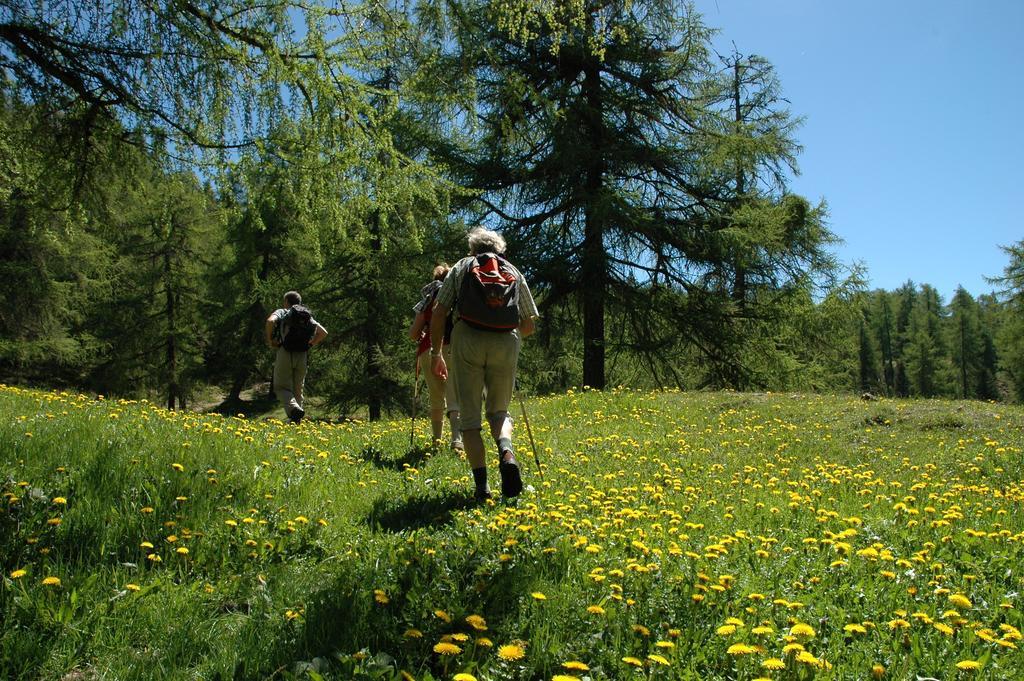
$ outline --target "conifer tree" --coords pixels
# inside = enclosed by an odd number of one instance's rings
[[[765,61],[744,58],[716,72],[708,50],[709,30],[689,7],[672,1],[555,3],[543,10],[528,3],[470,0],[453,5],[457,32],[450,57],[441,63],[449,72],[473,77],[477,97],[438,149],[459,180],[481,193],[483,220],[499,224],[512,235],[513,252],[541,293],[544,318],[563,319],[553,308],[576,311],[582,330],[582,378],[585,385],[604,387],[608,350],[618,351],[617,339],[633,338],[632,351],[651,352],[653,360],[674,339],[647,333],[664,328],[685,336],[706,358],[713,381],[743,386],[748,380],[746,345],[767,330],[750,321],[765,309],[786,307],[786,294],[807,286],[807,273],[825,262],[823,208],[781,193],[780,182],[796,147],[790,136],[795,122],[778,103],[775,79]],[[632,333],[609,336],[605,324],[611,319]]]
[[[1018,402],[1024,402],[1024,239],[1011,245],[1001,247],[1009,259],[1001,276],[990,278],[991,282],[1000,286],[999,297],[1003,306],[1003,317],[998,336],[998,345],[1001,367],[1012,383],[1014,394]]]

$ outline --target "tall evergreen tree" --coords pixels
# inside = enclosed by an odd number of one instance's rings
[[[943,306],[939,294],[932,286],[924,284],[915,299],[915,304],[911,312],[907,334],[907,342],[905,348],[906,366],[912,394],[924,397],[933,397],[952,393],[948,354],[942,327]]]
[[[611,314],[636,335],[658,328],[649,315],[677,315],[673,334],[682,333],[712,361],[722,382],[740,383],[743,341],[756,337],[744,317],[775,299],[787,285],[804,286],[806,272],[824,260],[822,212],[796,197],[781,197],[774,168],[790,166],[792,119],[777,104],[770,70],[763,61],[746,60],[739,68],[739,86],[729,65],[727,78],[714,71],[708,52],[709,31],[690,7],[672,1],[555,3],[547,13],[528,4],[470,0],[456,5],[458,49],[442,65],[455,74],[466,64],[476,81],[476,103],[441,150],[458,178],[481,192],[485,220],[499,221],[512,236],[513,254],[526,266],[532,282],[544,292],[541,304],[546,320],[553,308],[577,309],[582,329],[582,380],[593,388],[605,386],[608,348],[616,349],[604,326]],[[637,337],[635,351],[664,347],[665,339]],[[665,286],[680,296],[665,308],[652,306]],[[727,286],[718,289],[719,274],[731,269]],[[774,287],[754,294],[757,279]],[[741,292],[742,303],[732,300],[735,288]]]
[[[911,318],[916,305],[917,293],[917,286],[909,280],[894,292],[896,308],[894,346],[893,353],[895,360],[894,375],[895,395],[899,397],[907,397],[911,395],[911,382],[908,372],[908,360],[911,335]]]
[[[1024,239],[1011,245],[1001,247],[1009,260],[1001,276],[990,278],[991,282],[1000,286],[999,297],[1003,305],[1003,317],[998,336],[998,344],[1001,367],[1012,383],[1015,397],[1018,402],[1024,402]]]
[[[895,394],[896,388],[896,362],[894,354],[893,339],[894,331],[893,316],[889,292],[880,290],[875,293],[874,298],[876,302],[871,313],[874,319],[875,331],[879,345],[883,370],[882,372],[885,394],[891,396]]]

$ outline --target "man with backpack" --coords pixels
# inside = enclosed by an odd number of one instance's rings
[[[486,418],[498,450],[502,494],[506,497],[518,496],[522,489],[521,473],[512,446],[512,421],[508,409],[512,398],[521,340],[533,333],[539,313],[525,278],[503,255],[506,247],[504,239],[494,231],[478,227],[468,233],[470,255],[453,266],[436,297],[435,307],[431,320],[431,364],[433,372],[441,378],[448,378],[448,366],[442,353],[445,319],[452,310],[455,321],[451,336],[451,361],[461,413],[460,422],[466,454],[474,476],[475,496],[478,500],[490,499],[481,420],[481,404],[486,389]]]
[[[301,295],[296,291],[288,291],[284,297],[284,307],[274,311],[266,320],[265,330],[267,345],[277,349],[273,377],[273,390],[283,405],[287,416],[294,423],[299,423],[305,415],[303,407],[303,388],[307,365],[308,350],[321,342],[327,335],[327,330],[314,319],[310,310],[302,304]]]

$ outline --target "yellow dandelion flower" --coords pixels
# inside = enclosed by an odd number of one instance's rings
[[[905,629],[911,627],[910,622],[900,618],[889,620],[888,624],[889,628],[894,630],[899,629]]]
[[[18,569],[13,571],[9,575],[11,579],[19,579],[27,574],[27,570],[23,569]]]
[[[816,632],[810,625],[803,623],[797,623],[791,628],[790,633],[793,636],[812,638],[815,636]]]
[[[605,614],[605,609],[598,605],[592,605],[587,607],[587,612],[591,614],[600,615]]]
[[[498,647],[497,656],[504,661],[516,661],[525,657],[525,652],[524,648],[517,644],[506,644]]]
[[[52,503],[56,505],[66,505],[67,501],[65,497],[64,497],[59,496],[52,499]]]
[[[373,593],[375,602],[382,605],[387,605],[390,601],[390,600],[385,591],[381,589],[375,589]]]
[[[643,667],[643,661],[635,657],[628,656],[621,658],[623,662],[629,665],[637,667]]]
[[[573,660],[562,663],[562,666],[566,669],[573,671],[589,671],[590,669],[588,665],[580,661]]]
[[[798,643],[789,643],[783,647],[783,653],[787,655],[791,653],[804,651],[804,647]]]
[[[632,627],[633,632],[645,637],[650,636],[650,630],[646,627],[642,625],[638,624],[634,624]]]
[[[856,623],[852,623],[844,626],[843,631],[848,634],[866,634],[867,630],[864,626]]]
[[[765,625],[761,625],[754,627],[751,631],[751,633],[760,636],[773,634],[774,630],[771,626]]]
[[[475,676],[468,673],[458,673],[453,677],[453,681],[477,681]]]
[[[877,663],[872,666],[871,671],[872,676],[876,679],[880,679],[885,674],[886,670],[885,666]]]
[[[744,622],[738,618],[734,617],[730,617],[726,619],[725,624],[732,625],[737,626],[735,627],[741,628],[745,626]]]
[[[775,671],[784,669],[786,665],[784,661],[778,658],[769,658],[761,662],[761,666],[769,670]]]
[[[676,646],[673,642],[661,640],[655,643],[655,647],[665,649],[672,649]]]
[[[663,666],[670,666],[670,662],[664,657],[660,655],[656,654],[649,654],[646,658],[652,661]]]
[[[477,646],[484,647],[488,648],[493,647],[493,641],[486,637],[479,637],[475,639],[475,643]]]
[[[716,633],[720,636],[729,636],[735,633],[738,628],[734,625],[730,624],[726,624],[721,626],[717,628]]]
[[[176,553],[180,555],[187,555],[189,552],[188,548],[182,546],[176,549]]]
[[[454,644],[446,642],[439,642],[433,646],[433,651],[438,654],[448,656],[461,654],[462,650],[460,647]]]
[[[802,651],[797,654],[796,660],[799,662],[813,666],[817,666],[820,664],[820,660],[811,653],[807,651]]]
[[[133,583],[129,583],[125,585],[125,589],[129,591],[138,592],[142,588],[138,585]]]
[[[1024,637],[1019,630],[1015,627],[1011,625],[1003,623],[999,625],[999,630],[1004,632],[1005,636],[1008,638],[1012,638],[1015,640],[1019,640]]]
[[[933,627],[941,633],[947,636],[953,636],[954,632],[953,628],[943,623],[939,622],[934,622]]]
[[[569,675],[561,674],[557,674],[552,677],[552,681],[579,681],[579,677]]]
[[[531,597],[536,600],[542,601],[547,599],[546,595],[541,592],[537,591],[531,593]]]
[[[446,611],[438,609],[440,610],[435,610],[433,614],[439,619],[447,623],[451,623],[451,617]]]
[[[408,638],[413,638],[417,639],[422,638],[423,634],[420,630],[413,628],[409,628],[403,633],[403,637]]]
[[[481,631],[487,630],[486,620],[482,616],[473,614],[466,617],[465,620],[474,630]]]
[[[174,470],[178,472],[182,472],[184,471],[184,467],[182,464],[178,463],[172,463],[171,466]]]
[[[42,585],[49,586],[61,586],[61,580],[57,577],[53,576],[49,576],[44,578],[41,582]]]
[[[963,660],[956,663],[957,670],[966,671],[974,671],[980,669],[981,663],[977,661],[973,660]]]
[[[755,647],[741,643],[737,643],[730,646],[727,650],[727,654],[735,656],[739,656],[752,654],[758,651]]]
[[[462,633],[456,633],[451,635],[451,639],[462,644],[470,639],[469,635]]]
[[[963,608],[968,609],[972,607],[971,601],[965,596],[961,594],[952,594],[948,596],[948,601],[954,605]]]

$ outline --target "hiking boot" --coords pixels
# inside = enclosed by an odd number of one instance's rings
[[[513,497],[517,496],[522,492],[523,486],[520,469],[514,455],[510,451],[501,453],[503,458],[508,454],[508,460],[501,461],[499,465],[499,470],[501,478],[501,488],[503,497]]]
[[[492,494],[489,488],[485,487],[483,488],[476,488],[474,492],[474,500],[479,503],[483,503],[492,498]]]
[[[464,452],[464,447],[462,439],[452,439],[450,445],[451,450],[455,451]]]
[[[299,424],[304,417],[305,413],[303,407],[296,407],[292,412],[291,417],[292,423]]]

